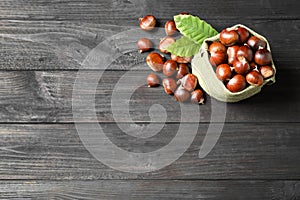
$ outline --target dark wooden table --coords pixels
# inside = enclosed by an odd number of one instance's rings
[[[149,0],[59,0],[55,1],[39,0],[1,0],[0,5],[0,68],[0,199],[279,199],[300,200],[300,90],[299,86],[300,70],[300,27],[299,0],[280,1],[258,0],[254,1],[194,0],[187,1]],[[268,38],[278,72],[276,84],[264,87],[262,92],[254,97],[239,103],[226,105],[226,117],[223,132],[214,149],[203,159],[198,158],[199,149],[211,120],[211,106],[214,101],[208,97],[206,105],[200,107],[201,117],[190,122],[181,121],[179,104],[169,96],[165,95],[162,88],[149,89],[144,85],[137,90],[132,97],[129,108],[131,119],[140,126],[147,126],[150,120],[148,111],[152,104],[160,104],[165,107],[168,115],[167,120],[161,132],[156,136],[146,139],[136,139],[121,132],[114,118],[111,108],[111,99],[115,84],[127,72],[131,72],[132,78],[145,76],[150,72],[144,62],[145,56],[126,49],[126,38],[117,37],[112,40],[112,36],[137,27],[139,17],[148,14],[153,14],[158,18],[161,26],[174,15],[184,11],[189,12],[200,17],[210,23],[219,31],[226,27],[239,23],[246,25]],[[158,170],[146,173],[128,173],[115,170],[101,163],[85,148],[75,128],[75,123],[90,124],[99,123],[110,140],[121,148],[134,152],[150,152],[168,144],[181,123],[199,124],[198,132],[192,144],[182,156],[170,165]],[[122,55],[109,66],[86,69],[89,79],[85,80],[87,85],[98,80],[99,70],[104,72],[96,90],[96,105],[97,121],[88,115],[74,119],[72,109],[72,92],[78,70],[87,56],[97,45],[106,40],[112,41],[114,50],[118,49]],[[123,124],[133,123],[127,118],[121,118]],[[88,88],[81,93],[86,96],[91,92]],[[188,138],[190,133],[188,128],[186,132]],[[120,111],[126,108],[118,107]]]

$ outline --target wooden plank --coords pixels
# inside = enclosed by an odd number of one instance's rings
[[[145,181],[131,180],[117,180],[115,181],[74,181],[70,182],[66,181],[58,182],[33,181],[27,182],[8,181],[0,183],[0,195],[2,198],[23,199],[47,199],[51,198],[56,199],[100,199],[104,200],[117,199],[123,200],[124,199],[196,199],[222,199],[226,200],[237,199],[296,199],[300,198],[300,186],[299,181],[203,181],[199,180],[195,181],[168,180],[164,181],[160,180],[149,180]]]
[[[78,113],[83,114],[75,118],[76,122],[122,122],[151,122],[148,112],[152,105],[157,104],[161,106],[166,110],[167,117],[166,122],[223,122],[225,117],[227,122],[299,122],[300,102],[298,78],[300,74],[300,70],[283,70],[278,72],[278,77],[277,81],[274,85],[265,87],[261,93],[251,98],[241,102],[232,104],[226,104],[213,100],[209,97],[206,98],[206,104],[202,106],[187,104],[180,104],[174,100],[172,96],[166,95],[162,87],[154,88],[148,88],[144,81],[147,75],[151,71],[131,71],[127,72],[119,71],[107,71],[103,73],[99,83],[99,72],[95,71],[91,71],[85,72],[84,77],[78,77],[78,81],[86,87],[77,91],[82,96],[72,99],[72,93],[77,73],[73,71],[66,72],[56,71],[30,71],[0,72],[0,122],[36,122],[63,123],[74,122],[73,114]],[[190,109],[191,114],[200,115],[200,117],[191,118],[189,117],[182,118],[181,113],[181,108]],[[93,101],[93,94],[95,94],[95,110],[88,101]],[[136,82],[140,86],[136,91],[134,88]],[[161,122],[165,119],[154,119],[154,121]],[[163,109],[160,109],[161,114],[164,116]],[[75,104],[72,112],[72,102]],[[97,118],[93,117],[96,111]],[[93,86],[97,88],[93,92]]]
[[[136,42],[138,38],[145,37],[149,37],[157,44],[160,38],[164,37],[164,30],[149,34],[138,30],[136,24],[131,25],[124,20],[122,26],[100,24],[103,21],[94,23],[67,21],[62,22],[58,21],[12,21],[2,20],[0,24],[0,57],[1,55],[0,66],[1,70],[70,70],[79,69],[87,55],[91,55],[98,58],[100,54],[92,55],[91,50],[108,38],[112,47],[110,51],[102,47],[100,52],[109,52],[110,56],[120,54],[110,66],[103,65],[91,66],[87,67],[91,69],[104,69],[108,68],[114,70],[144,70],[144,65],[145,55],[137,52]],[[300,56],[300,47],[298,42],[299,28],[299,20],[255,20],[249,19],[235,20],[237,19],[221,20],[208,20],[212,24],[220,31],[224,28],[239,23],[245,24],[268,38],[272,48],[272,52],[276,65],[280,69],[287,69],[299,68]],[[123,32],[129,29],[134,29],[138,31],[125,32]],[[119,33],[119,35],[112,37],[111,36]]]
[[[25,70],[44,69],[50,69],[54,70],[61,69],[78,69],[89,52],[98,44],[107,38],[120,32],[127,30],[129,28],[118,26],[99,24],[94,24],[75,22],[49,22],[35,21],[31,22],[23,21],[2,21],[0,27],[1,31],[1,46],[0,54],[2,58],[0,63],[1,69]]]
[[[220,19],[245,18],[273,18],[278,19],[295,18],[299,18],[298,8],[300,3],[296,0],[292,0],[284,2],[262,1],[241,1],[237,2],[233,0],[229,0],[225,2],[221,0],[217,0],[213,2],[206,0],[199,1],[195,0],[188,1],[180,0],[175,3],[170,0],[163,1],[159,0],[154,0],[150,1],[144,0],[132,0],[124,1],[120,0],[106,1],[91,0],[87,2],[83,0],[75,0],[50,2],[43,0],[27,0],[29,1],[2,0],[0,6],[0,19],[7,19],[46,20],[69,20],[92,21],[101,21],[107,23],[120,23],[119,19],[136,19],[148,13],[154,14],[159,18],[169,18],[176,14],[185,11],[202,16],[204,18],[210,18],[212,17]]]
[[[299,144],[300,140],[300,123],[231,123],[225,125],[221,136],[212,151],[203,159],[198,158],[199,150],[208,129],[208,124],[199,124],[198,132],[192,144],[188,149],[177,161],[162,169],[142,174],[120,172],[103,164],[92,156],[83,145],[73,124],[57,125],[0,125],[0,180],[76,180],[125,179],[175,179],[246,180],[274,180],[279,179],[300,180],[299,168],[300,160],[299,156],[300,150]],[[147,139],[134,138],[122,132],[116,124],[100,124],[108,139],[124,151],[145,153],[154,151],[167,145],[175,136],[179,124],[166,124],[158,134]],[[181,140],[183,143],[190,137],[194,136],[190,124]],[[103,146],[99,146],[104,153],[112,158],[108,141]],[[137,168],[141,164],[133,163],[131,167]],[[178,151],[182,145],[177,145]]]

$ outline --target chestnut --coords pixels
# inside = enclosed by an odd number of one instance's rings
[[[248,30],[242,27],[238,27],[238,29],[236,30],[239,36],[239,43],[243,44],[243,43],[247,42],[248,38],[249,38],[250,34]]]
[[[232,79],[230,79],[226,86],[228,90],[234,93],[239,92],[245,89],[246,85],[246,81],[244,76],[237,74],[239,75],[235,75]]]
[[[186,63],[184,64],[189,63],[190,63],[192,59],[192,57],[183,57],[177,56],[173,54],[171,54],[171,59],[177,62],[178,63]]]
[[[194,90],[191,94],[191,102],[197,104],[204,104],[204,96],[202,90],[198,89]]]
[[[179,83],[181,83],[182,87],[188,91],[191,92],[196,88],[198,80],[196,76],[192,74],[187,74],[187,75],[183,77],[183,78],[179,80]]]
[[[162,81],[165,92],[170,95],[174,94],[175,91],[177,87],[177,85],[176,81],[172,78],[164,78],[163,81]]]
[[[231,68],[228,64],[223,64],[219,65],[216,69],[216,75],[218,79],[222,81],[226,81],[230,79],[232,75]]]
[[[254,50],[260,49],[259,48],[259,47],[264,48],[266,47],[267,43],[265,41],[261,39],[256,36],[252,36],[248,39],[247,44]]]
[[[168,20],[165,24],[165,29],[166,35],[170,36],[174,35],[177,31],[176,25],[174,20]]]
[[[189,70],[189,69],[188,65],[184,63],[180,63],[178,69],[178,71],[176,77],[177,79],[181,79],[182,78],[186,75],[190,73]]]
[[[239,56],[245,57],[245,59],[249,62],[251,62],[253,58],[253,53],[250,47],[246,45],[242,45],[244,46],[241,46],[237,52],[237,57],[241,57]]]
[[[175,91],[174,96],[175,100],[179,102],[186,102],[189,98],[190,100],[190,93],[188,91],[181,87],[177,87],[179,88]]]
[[[180,15],[190,15],[190,13],[186,12],[181,12]]]
[[[172,76],[176,73],[178,69],[178,65],[176,61],[171,60],[167,60],[164,64],[163,67],[163,71],[164,75],[168,76],[168,77]]]
[[[162,53],[169,53],[166,49],[167,47],[177,41],[172,37],[168,36],[164,38],[160,41],[158,48]]]
[[[156,72],[162,71],[164,62],[164,58],[159,54],[155,52],[151,52],[151,54],[150,52],[146,58],[146,62],[151,69]]]
[[[270,52],[266,49],[258,49],[255,54],[254,57],[254,61],[259,65],[269,65],[272,61],[272,56]]]
[[[225,45],[226,46],[230,46],[234,45],[239,42],[239,37],[238,33],[234,30],[223,29],[225,30],[221,31],[220,35],[220,39],[221,43]]]
[[[210,63],[214,66],[217,66],[223,63],[226,63],[227,59],[227,57],[226,53],[222,52],[214,52],[210,54],[210,58],[209,59]]]
[[[156,20],[154,16],[152,15],[147,15],[142,18],[140,18],[140,22],[139,25],[142,30],[149,31],[153,30],[156,25]]]
[[[146,52],[151,50],[153,48],[153,44],[149,39],[145,38],[140,38],[137,43],[137,46],[140,53]]]
[[[257,71],[254,70],[254,71],[249,72],[246,76],[246,81],[251,85],[257,86],[261,86],[262,85],[264,80],[262,75]]]
[[[271,66],[261,66],[260,68],[259,66],[259,71],[265,80],[266,79],[272,77],[274,74],[275,73],[273,67]]]
[[[233,63],[237,58],[237,53],[240,47],[236,45],[230,47],[229,46],[227,50],[228,60],[228,64],[230,65],[234,64]]]
[[[244,74],[248,73],[251,68],[249,64],[246,60],[245,58],[241,57],[240,58],[240,59],[234,61],[233,63],[234,71],[238,74]]]
[[[212,43],[209,47],[208,51],[211,53],[220,52],[225,53],[226,51],[226,47],[220,42],[216,41]]]
[[[248,64],[250,64],[250,69],[253,70],[257,68],[257,64],[253,61],[252,62]]]
[[[147,76],[147,81],[148,87],[156,87],[160,85],[160,78],[155,74],[152,73]]]

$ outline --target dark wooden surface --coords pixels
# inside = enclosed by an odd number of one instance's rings
[[[300,199],[300,91],[299,87],[300,67],[300,27],[299,0],[284,1],[253,1],[193,0],[189,1],[149,0],[68,0],[64,1],[28,0],[1,0],[0,5],[0,174],[0,199],[231,199]],[[147,139],[137,139],[122,133],[115,122],[111,109],[111,99],[115,84],[124,73],[130,73],[131,78],[145,76],[150,72],[144,62],[145,55],[138,54],[133,47],[140,34],[127,36],[120,33],[137,27],[138,18],[148,14],[154,14],[159,20],[161,26],[174,15],[185,10],[209,22],[219,31],[226,27],[239,23],[247,25],[268,38],[278,73],[276,85],[266,86],[260,94],[239,103],[226,105],[226,118],[223,132],[212,152],[202,160],[197,157],[211,118],[211,105],[225,106],[208,97],[206,105],[200,107],[200,119],[181,120],[179,106],[172,98],[164,94],[161,87],[149,90],[146,86],[140,87],[132,97],[129,109],[133,121],[143,125],[149,124],[148,110],[152,104],[161,104],[166,109],[168,116],[166,124],[159,134]],[[180,123],[199,124],[198,134],[189,148],[176,162],[160,170],[142,174],[126,173],[111,169],[94,158],[84,147],[75,128],[74,122],[87,124],[96,122],[100,124],[110,140],[121,148],[133,152],[151,152],[167,144],[173,137]],[[72,91],[77,72],[87,55],[99,44],[107,39],[113,42],[116,52],[122,55],[108,67],[103,65],[86,69],[89,80],[84,80],[87,86],[98,79],[98,72],[104,72],[96,91],[96,105],[97,121],[88,115],[74,121],[72,111]],[[123,123],[133,123],[124,117],[119,120]],[[81,93],[86,96],[93,91],[86,89]],[[187,137],[191,134],[189,130],[185,130]],[[117,110],[122,111],[125,107],[119,106]]]

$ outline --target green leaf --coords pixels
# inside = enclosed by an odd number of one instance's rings
[[[184,36],[183,36],[174,43],[167,47],[167,51],[168,51],[172,54],[182,57],[190,57],[198,53],[201,46],[201,45],[198,44],[194,42],[188,38]]]
[[[207,38],[217,35],[219,33],[212,26],[199,18],[195,16],[189,15],[177,15],[173,17],[176,24],[177,29],[179,30],[181,34],[187,37],[193,41],[200,45],[202,45],[203,41]]]

